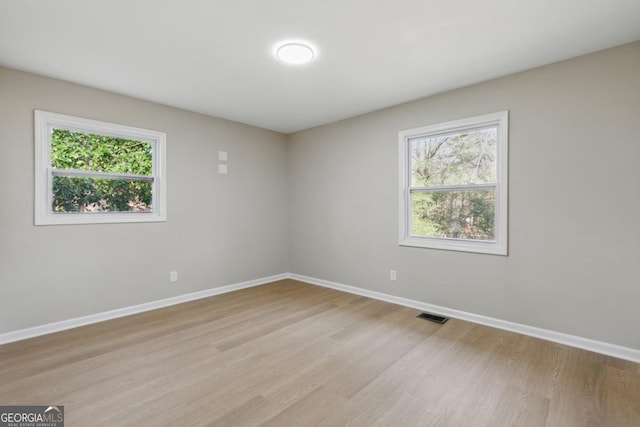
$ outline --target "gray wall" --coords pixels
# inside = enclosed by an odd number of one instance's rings
[[[0,333],[282,273],[287,271],[511,321],[640,349],[639,225],[640,181],[637,164],[640,157],[640,43],[635,43],[424,99],[285,137],[280,134],[64,82],[0,67]],[[398,206],[397,131],[506,109],[510,110],[510,252],[508,257],[402,247],[397,244]],[[33,109],[39,109],[164,131],[168,133],[168,222],[151,224],[33,226]],[[228,150],[230,175],[217,175],[217,150]],[[175,284],[168,281],[169,270],[179,270],[181,280]],[[388,281],[390,268],[398,269],[398,282]]]
[[[280,134],[85,87],[4,68],[0,70],[0,333],[48,323],[282,273],[288,271],[288,216],[286,186],[287,139]],[[33,109],[39,109],[167,132],[168,219],[166,223],[52,226],[34,226],[34,162]],[[217,175],[217,150],[229,151],[229,175]],[[178,283],[169,283],[169,270],[179,271]]]
[[[348,120],[294,134],[290,139],[289,174],[291,213],[291,272],[488,316],[640,349],[640,280],[638,273],[640,262],[640,142],[640,43],[635,43],[420,100]],[[510,110],[510,241],[508,257],[404,247],[398,247],[398,170],[397,131],[502,110]],[[398,270],[398,282],[388,281],[391,268]]]

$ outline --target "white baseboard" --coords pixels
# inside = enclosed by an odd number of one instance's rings
[[[225,293],[261,285],[289,278],[289,274],[282,274],[273,276],[215,288],[155,301],[85,316],[52,323],[0,334],[0,345],[61,331],[104,321],[144,312]]]
[[[457,310],[373,291],[324,280],[296,274],[289,274],[288,277],[295,280],[359,295],[420,310],[442,315],[517,333],[590,351],[631,361],[640,364],[640,350],[553,331],[526,325]]]
[[[518,333],[529,336],[631,361],[640,364],[640,350],[562,333],[466,312],[356,287],[297,274],[286,273],[220,287],[137,305],[33,327],[0,334],[0,345],[48,334],[165,307],[273,282],[289,278],[295,280],[338,290],[433,313]]]

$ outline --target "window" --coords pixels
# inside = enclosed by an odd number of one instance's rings
[[[166,221],[165,133],[42,111],[35,111],[35,225]]]
[[[399,132],[401,186],[400,197],[400,245],[504,255],[507,255],[507,225],[508,125],[508,111],[476,117]]]

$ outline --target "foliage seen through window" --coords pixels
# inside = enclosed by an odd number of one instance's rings
[[[497,129],[493,127],[450,134],[409,139],[411,170],[411,235],[419,237],[431,237],[482,240],[493,240],[495,236],[495,225]]]
[[[141,177],[152,176],[152,155],[153,145],[149,142],[73,131],[62,129],[53,129],[51,137],[51,166],[56,170],[60,171],[53,176],[53,195],[52,208],[54,212],[148,212],[152,211],[152,179],[141,179]],[[133,178],[116,178],[64,176],[64,170],[86,171],[119,174],[130,174]]]

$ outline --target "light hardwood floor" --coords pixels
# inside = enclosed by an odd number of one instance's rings
[[[440,325],[416,318],[417,310],[287,280],[20,342],[0,346],[0,404],[65,404],[66,426],[346,426],[640,426],[640,365],[455,319]]]

